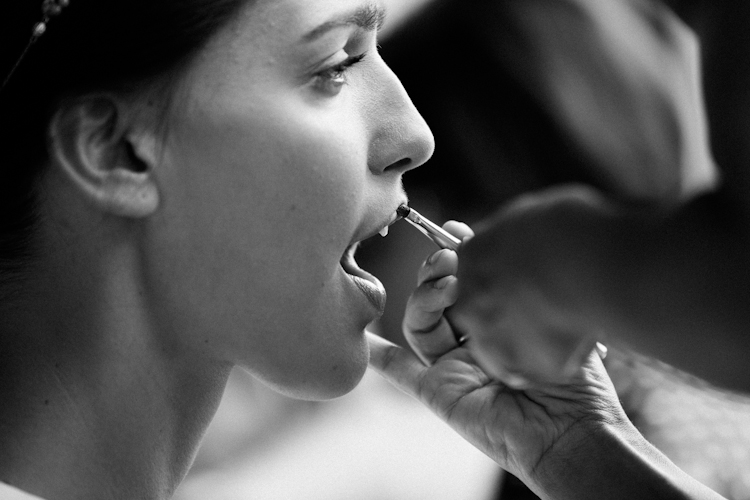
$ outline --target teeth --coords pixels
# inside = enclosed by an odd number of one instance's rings
[[[389,227],[390,226],[386,226],[378,233],[382,236],[380,237],[385,237],[388,235]]]

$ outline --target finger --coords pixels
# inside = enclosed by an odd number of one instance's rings
[[[425,365],[430,367],[439,358],[461,345],[454,332],[450,324],[444,316],[441,316],[439,321],[435,327],[429,332],[405,332],[404,336],[410,346]]]
[[[429,332],[435,328],[443,315],[445,309],[455,303],[458,295],[457,277],[453,276],[446,276],[438,280],[429,282],[418,287],[408,299],[403,322],[404,333],[423,332]]]
[[[458,269],[458,256],[453,250],[447,249],[443,249],[434,253],[427,259],[418,272],[418,286],[427,281],[450,275],[455,275]]]
[[[596,351],[600,358],[600,359],[604,360],[606,359],[608,354],[608,350],[607,346],[600,342],[597,342],[595,346]]]
[[[404,336],[410,346],[425,364],[430,365],[438,358],[459,345],[452,328],[444,316],[444,310],[455,302],[458,292],[457,281],[454,276],[447,276],[433,283],[428,283],[417,289],[409,299],[403,322],[403,328]],[[445,281],[445,288],[441,289],[435,288],[442,285]]]
[[[475,234],[473,230],[466,224],[458,221],[451,220],[444,223],[442,227],[447,231],[463,241],[467,241],[467,239],[471,239]]]
[[[399,389],[415,398],[419,399],[419,390],[420,382],[427,369],[414,354],[408,350],[398,346],[366,330],[370,353],[369,366]]]

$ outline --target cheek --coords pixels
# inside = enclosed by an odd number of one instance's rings
[[[249,157],[253,172],[244,190],[253,193],[254,205],[273,228],[269,237],[279,245],[316,247],[323,249],[336,248],[336,261],[349,240],[362,214],[367,185],[367,145],[365,133],[358,130],[356,123],[345,123],[321,113],[302,113],[296,109],[285,112],[265,113],[265,118],[251,130],[252,144],[238,157],[231,158],[229,162],[246,165]],[[241,126],[237,131],[242,135],[245,131]]]
[[[282,102],[228,112],[205,113],[196,117],[188,127],[184,127],[177,148],[182,154],[177,163],[190,165],[192,170],[186,186],[194,200],[202,199],[211,213],[223,212],[239,226],[249,222],[256,226],[260,217],[267,219],[259,225],[269,228],[263,234],[264,238],[280,238],[284,231],[303,237],[309,232],[308,226],[314,224],[325,233],[327,215],[363,198],[367,171],[367,142],[365,130],[355,122],[337,119],[342,113],[324,113],[296,101]]]
[[[300,112],[256,111],[252,114],[235,113],[217,118],[204,117],[177,130],[166,158],[170,169],[165,180],[163,227],[166,251],[164,256],[169,275],[180,276],[171,296],[196,319],[193,326],[216,327],[220,323],[226,332],[246,332],[248,323],[258,330],[298,331],[327,298],[321,291],[336,272],[341,255],[348,244],[363,213],[367,172],[366,145],[356,126],[346,126],[333,120],[312,120]]]

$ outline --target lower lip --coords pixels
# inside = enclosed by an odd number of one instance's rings
[[[381,316],[385,310],[386,300],[386,292],[382,284],[377,279],[373,278],[375,282],[369,280],[364,278],[347,273],[347,275],[367,298]]]

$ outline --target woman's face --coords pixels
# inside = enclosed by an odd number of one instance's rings
[[[398,80],[377,53],[376,34],[383,13],[376,2],[365,0],[255,0],[210,42],[188,73],[182,95],[177,97],[161,166],[156,169],[162,205],[150,228],[150,283],[158,298],[159,321],[177,340],[221,361],[240,364],[278,389],[300,397],[328,397],[341,395],[356,385],[367,367],[368,353],[363,328],[383,312],[385,296],[379,281],[360,273],[346,257],[351,245],[376,234],[394,219],[397,206],[406,200],[401,181],[402,174],[429,159],[434,147],[432,135]]]

